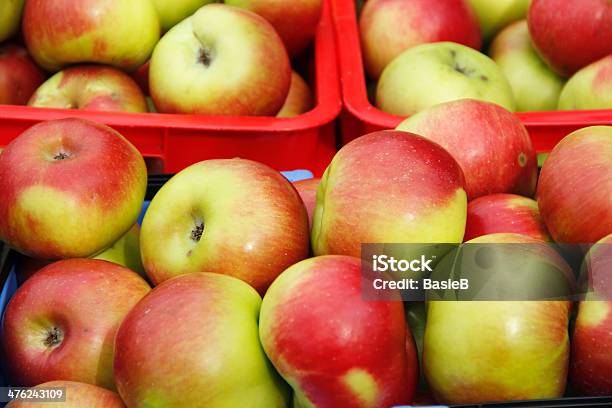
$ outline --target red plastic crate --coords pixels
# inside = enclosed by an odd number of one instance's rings
[[[355,0],[332,0],[332,10],[336,31],[338,56],[344,107],[340,120],[342,142],[346,143],[362,135],[378,130],[395,128],[405,117],[388,114],[378,109],[369,101],[366,86],[366,77],[364,71],[361,49]],[[612,110],[594,110],[590,111],[561,111],[516,113],[527,128],[538,153],[548,152],[565,136],[573,131],[586,126],[603,125],[612,125]]]
[[[44,109],[19,106],[0,105],[0,146],[4,146],[28,128],[41,121],[71,117],[87,119],[107,124],[117,130],[132,142],[149,161],[159,159],[161,165],[154,166],[158,172],[174,173],[191,164],[205,159],[242,157],[264,163],[278,170],[297,169],[307,169],[320,176],[336,152],[336,136],[335,121],[341,109],[340,89],[332,19],[330,5],[330,0],[326,0],[323,14],[314,43],[314,59],[311,63],[312,78],[311,85],[317,103],[313,110],[295,118],[209,116],[148,113],[111,113],[56,109]]]

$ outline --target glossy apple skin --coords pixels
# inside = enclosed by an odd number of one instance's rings
[[[279,408],[287,406],[289,399],[288,387],[280,378],[265,356],[258,338],[258,321],[261,299],[255,290],[240,280],[224,275],[208,273],[193,273],[169,280],[156,287],[147,297],[137,304],[124,320],[116,336],[114,370],[118,391],[129,407],[145,406],[176,407],[182,406]]]
[[[320,178],[310,178],[312,179],[303,180],[292,183],[298,192],[306,208],[308,215],[309,223],[309,227],[311,231],[312,228],[312,220],[314,212],[316,205],[316,200],[317,190],[320,183]]]
[[[570,376],[573,387],[580,395],[601,396],[612,394],[612,291],[610,271],[612,267],[612,233],[592,247],[588,253],[585,262],[591,290],[587,295],[584,301],[580,302],[572,340],[572,353],[570,369]]]
[[[448,42],[439,42],[419,45],[403,52],[385,68],[376,88],[376,104],[379,109],[395,115],[408,116],[427,108],[442,103],[467,98],[476,99],[496,103],[511,111],[515,110],[515,101],[509,82],[493,60],[473,49],[462,45]]]
[[[568,77],[582,68],[612,53],[612,3],[607,0],[533,0],[528,13],[529,30],[535,47],[546,62],[561,75]]]
[[[375,80],[379,78],[385,67],[396,57],[406,50],[420,44],[443,41],[450,41],[462,44],[475,49],[480,49],[481,45],[480,29],[476,17],[465,0],[370,0],[365,3],[359,19],[359,27],[365,67],[369,77]]]
[[[25,105],[31,96],[45,79],[44,73],[39,69],[30,57],[25,49],[17,46],[8,44],[0,47],[0,104],[21,105]]]
[[[500,193],[515,193],[532,197],[536,189],[537,173],[537,160],[535,151],[526,128],[515,115],[498,105],[471,99],[463,99],[437,105],[422,111],[412,116],[399,125],[396,129],[421,135],[441,145],[455,158],[465,174],[467,198],[471,200],[487,194]]]
[[[581,244],[594,243],[612,232],[612,201],[609,197],[612,193],[612,126],[595,126],[578,130],[565,137],[551,152],[544,163],[539,180],[537,194],[540,213],[551,235],[556,242]]]
[[[601,109],[612,109],[612,54],[583,68],[574,74],[565,85],[561,93],[558,106],[560,110]]]
[[[549,68],[533,47],[529,33],[526,20],[520,20],[504,28],[493,40],[489,54],[506,76],[512,88],[515,98],[517,111],[543,111],[556,110],[560,96],[565,80]]]
[[[380,131],[363,136],[346,145],[338,152],[325,172],[318,190],[316,207],[313,220],[312,243],[315,255],[333,254],[360,257],[362,243],[446,243],[461,242],[464,234],[467,202],[462,171],[456,161],[440,146],[419,136],[399,131]]]
[[[315,35],[322,13],[324,0],[294,0],[290,1],[266,0],[225,0],[225,4],[244,8],[260,15],[270,22],[281,38],[289,54],[293,57],[299,55],[312,41]]]
[[[271,25],[263,18],[252,12],[222,4],[210,4],[201,8],[192,16],[177,25],[164,35],[156,47],[150,62],[149,79],[150,92],[156,107],[160,112],[211,115],[228,115],[275,116],[283,105],[289,91],[291,80],[291,68],[289,58],[280,38]]]
[[[142,223],[140,244],[143,263],[148,276],[155,285],[175,276],[193,272],[206,271],[230,275],[246,281],[262,293],[281,272],[291,265],[307,257],[309,252],[308,217],[303,203],[294,187],[278,172],[260,163],[241,159],[221,159],[201,162],[191,166],[176,175],[162,187],[152,201]],[[203,225],[203,232],[199,240],[193,234],[198,224]]]
[[[389,301],[365,302],[361,296],[361,264],[359,259],[345,256],[325,256],[305,260],[286,270],[272,285],[266,294],[261,307],[259,333],[264,350],[280,374],[293,387],[295,407],[385,407],[411,403],[416,385],[414,371],[417,359],[413,347],[410,360],[414,366],[408,368],[406,332],[402,303]]]
[[[140,254],[140,227],[138,224],[134,224],[127,233],[112,245],[101,253],[94,256],[94,259],[104,260],[121,265],[137,273],[143,277],[146,277]]]
[[[110,67],[89,65],[67,68],[55,74],[39,87],[29,100],[28,105],[35,107],[74,109],[93,111],[122,112],[147,112],[147,107],[144,94],[133,79],[121,71]]]
[[[134,225],[140,212],[146,189],[147,175],[144,160],[138,150],[117,132],[107,126],[79,119],[62,119],[40,123],[30,128],[7,146],[0,156],[0,194],[3,198],[0,202],[0,238],[22,253],[36,258],[53,259],[92,256],[114,243]]]
[[[57,380],[78,381],[113,389],[114,385],[112,368],[114,336],[122,320],[135,304],[150,291],[149,285],[138,275],[118,265],[105,261],[85,259],[70,259],[56,262],[38,271],[19,288],[7,306],[3,326],[2,341],[12,379],[15,385],[32,386],[48,381]]]
[[[213,2],[216,0],[151,0],[157,12],[159,19],[162,32],[166,32],[174,26],[197,11],[200,7]]]
[[[480,197],[468,203],[467,223],[464,241],[468,241],[480,236],[497,233],[515,233],[529,236],[544,241],[552,241],[539,213],[537,202],[530,198],[512,194],[493,194]]]
[[[60,404],[62,408],[126,408],[118,394],[109,390],[93,385],[84,383],[69,381],[50,381],[45,383],[37,385],[34,389],[64,388],[66,400]],[[15,400],[8,404],[6,408],[39,408],[43,403],[37,402],[19,401]],[[57,405],[47,403],[47,405]]]
[[[294,117],[307,112],[313,108],[314,102],[312,93],[308,85],[300,75],[296,72],[292,70],[291,85],[284,104],[277,114],[276,117]]]
[[[114,2],[99,0],[27,0],[23,16],[23,34],[28,49],[39,65],[49,71],[56,71],[67,65],[86,62],[107,64],[130,70],[135,69],[144,63],[150,55],[159,37],[159,22],[154,8],[150,0],[137,0]]]
[[[451,405],[515,400],[552,399],[563,396],[566,383],[570,348],[568,330],[571,303],[567,301],[432,301],[428,303],[423,356],[425,376],[436,400]],[[555,250],[536,239],[516,234],[492,234],[477,238],[469,243],[505,243],[533,245],[533,255],[539,257],[557,267],[570,282],[574,279],[570,268]]]
[[[483,37],[489,39],[499,31],[513,22],[522,19],[526,17],[531,0],[498,0],[494,1],[486,0],[467,0],[478,17]]]
[[[0,3],[0,42],[2,42],[13,36],[17,32],[20,25],[23,8],[25,0],[7,0]]]

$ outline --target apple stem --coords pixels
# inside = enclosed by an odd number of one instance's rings
[[[69,156],[69,154],[63,152],[59,152],[55,157],[54,155],[54,160],[63,160],[68,158]]]
[[[45,338],[44,342],[45,346],[50,347],[54,347],[59,345],[63,340],[63,334],[61,330],[56,327],[53,327],[49,332],[47,337]]]
[[[192,230],[191,235],[191,239],[195,242],[199,242],[202,236],[204,229],[204,223],[201,221],[197,221],[196,224],[195,228]]]

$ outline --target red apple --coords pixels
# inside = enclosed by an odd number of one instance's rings
[[[275,115],[278,117],[293,117],[309,111],[313,106],[313,98],[312,93],[308,85],[300,75],[294,71],[292,73],[290,89],[284,104],[280,111]]]
[[[25,105],[30,97],[38,87],[45,79],[43,72],[39,69],[28,55],[26,50],[17,46],[8,44],[0,47],[0,104]]]
[[[468,241],[480,236],[497,233],[514,233],[521,234],[545,241],[550,241],[551,239],[540,216],[537,202],[531,198],[510,194],[493,194],[480,197],[468,203],[468,209],[466,231],[463,241]]]
[[[317,190],[320,182],[320,178],[310,178],[312,179],[303,180],[293,183],[301,198],[305,205],[308,214],[309,224],[310,229],[312,229],[312,219],[314,211],[316,204],[316,200]]]
[[[200,162],[184,169],[165,184],[154,197],[143,220],[141,232],[141,253],[146,273],[154,284],[158,284],[172,277],[186,273],[206,271],[230,275],[244,280],[262,293],[283,270],[308,256],[309,248],[307,212],[297,192],[290,182],[279,173],[260,163],[241,159],[223,159]]]
[[[291,56],[296,56],[302,52],[311,42],[315,35],[322,12],[324,0],[295,0],[289,1],[267,0],[225,0],[225,4],[241,7],[247,9],[260,15],[270,22],[280,36],[287,50]]]
[[[410,117],[400,124],[396,129],[414,133],[427,138],[441,145],[456,159],[463,171],[466,181],[466,190],[469,200],[485,195],[497,193],[514,193],[527,196],[533,196],[536,187],[537,175],[537,161],[535,151],[526,128],[516,116],[502,107],[492,103],[470,99],[463,99],[433,106]]]
[[[288,387],[280,378],[265,356],[258,338],[258,320],[261,298],[253,288],[236,278],[214,273],[193,273],[170,279],[157,287],[131,310],[116,334],[114,368],[116,384],[120,394],[129,407],[234,407],[279,408],[288,406],[289,398]]]
[[[560,74],[568,77],[580,69],[612,53],[612,3],[608,0],[532,0],[528,15],[529,30],[535,47],[546,62],[556,71]]]
[[[122,320],[131,309],[150,289],[147,283],[137,274],[110,262],[85,259],[70,259],[56,262],[40,270],[19,288],[7,306],[3,323],[2,340],[13,385],[32,386],[48,381],[57,380],[80,381],[112,389],[114,385],[112,368],[114,336]]]
[[[581,395],[612,395],[612,288],[611,284],[612,258],[612,233],[594,245],[588,253],[585,263],[588,274],[591,292],[587,293],[586,300],[580,303],[573,335],[571,364],[570,375],[574,389]]]
[[[140,87],[142,91],[145,95],[150,95],[149,86],[149,76],[150,60],[149,60],[138,68],[133,74],[132,72],[132,77]]]
[[[416,45],[433,42],[448,41],[459,43],[479,50],[481,45],[481,35],[478,20],[466,0],[370,0],[365,3],[359,19],[359,26],[366,70],[371,79],[378,79],[386,66],[396,57],[406,50]]]
[[[92,65],[71,67],[57,73],[38,88],[27,104],[36,107],[76,109],[95,111],[124,112],[147,112],[147,106],[144,95],[139,87],[131,77],[119,70],[109,67]]]
[[[147,60],[159,38],[160,28],[155,8],[150,0],[111,1],[99,0],[28,0],[25,5],[22,23],[23,35],[29,51],[40,66],[50,71],[56,71],[67,65],[87,62],[113,65],[125,69],[136,69]]]
[[[321,180],[313,222],[312,242],[315,255],[335,254],[361,257],[361,243],[461,243],[464,234],[467,202],[462,171],[457,163],[446,150],[429,140],[409,133],[397,131],[379,131],[356,139],[342,148],[335,156]]]
[[[107,126],[79,119],[63,119],[36,124],[9,144],[0,156],[0,239],[24,254],[43,259],[55,259],[73,257],[88,257],[101,251],[115,242],[133,226],[140,212],[146,189],[147,175],[145,163],[139,151],[117,132]]]
[[[414,347],[410,348],[412,356],[407,357],[407,332],[402,302],[384,301],[367,302],[363,300],[361,290],[361,264],[359,259],[345,256],[326,256],[304,260],[286,270],[272,285],[264,297],[260,314],[260,338],[266,353],[278,371],[292,387],[294,392],[294,405],[300,407],[385,407],[411,403],[416,385],[415,371],[417,362]]]
[[[595,126],[581,129],[565,137],[551,152],[544,163],[540,176],[537,193],[539,209],[543,219],[554,240],[561,243],[594,243],[612,232],[612,140],[612,126]]]
[[[106,389],[92,385],[84,383],[68,381],[51,381],[35,386],[35,390],[50,390],[62,389],[66,400],[60,404],[62,408],[124,408],[125,406],[119,396],[115,393]],[[8,404],[6,408],[35,408],[43,406],[53,406],[57,404],[19,400],[15,400]]]

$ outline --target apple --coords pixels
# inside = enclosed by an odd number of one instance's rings
[[[85,259],[70,259],[53,263],[39,271],[19,287],[6,308],[2,334],[2,343],[13,385],[32,386],[48,381],[57,380],[78,381],[113,389],[113,343],[115,334],[122,320],[131,309],[151,289],[141,277],[121,266],[105,261]]]
[[[497,233],[513,233],[525,235],[544,241],[552,241],[541,218],[536,201],[530,198],[512,194],[493,194],[480,197],[468,203],[467,222],[464,241],[468,241],[480,236]]]
[[[385,68],[378,83],[376,91],[376,105],[382,110],[391,114],[408,116],[439,103],[466,98],[472,98],[496,103],[511,111],[515,109],[513,93],[508,81],[497,65],[488,57],[471,48],[451,42],[439,42],[416,46],[402,53]]]
[[[571,293],[572,271],[557,252],[546,244],[536,239],[515,234],[491,234],[472,240],[467,244],[479,244],[474,267],[466,266],[465,255],[461,276],[470,279],[470,289],[478,284],[483,272],[491,268],[479,261],[479,251],[493,251],[497,265],[506,276],[488,275],[483,277],[498,284],[491,293],[505,295],[498,301],[428,301],[423,355],[425,376],[437,401],[450,405],[510,400],[553,399],[564,395],[569,357],[568,326],[571,306],[569,301],[558,300],[520,301],[512,300],[512,291],[549,291],[548,286],[559,288],[559,292],[549,294],[563,296]],[[507,259],[524,266],[521,270],[507,266]],[[443,259],[432,275],[432,279],[444,263]],[[459,294],[459,299],[468,299],[470,294]],[[513,282],[510,288],[503,283]]]
[[[85,62],[107,64],[130,70],[135,69],[144,63],[150,55],[159,37],[159,22],[151,0],[136,0],[113,2],[102,0],[28,0],[25,5],[23,16],[23,34],[28,50],[39,65],[49,71],[57,71],[67,65]]]
[[[145,162],[138,150],[117,132],[107,126],[84,120],[70,118],[39,123],[30,128],[9,144],[0,156],[0,224],[0,238],[23,254],[42,259],[54,259],[92,256],[105,249],[127,232],[137,220],[146,191],[147,177]]]
[[[294,0],[290,1],[266,0],[225,0],[225,4],[240,7],[256,13],[260,15],[270,22],[281,38],[287,50],[292,57],[297,56],[310,44],[314,37],[320,20],[323,8],[324,0]]]
[[[283,106],[277,114],[276,117],[295,117],[312,109],[314,105],[312,93],[308,85],[300,75],[296,72],[292,70],[291,82],[290,89]]]
[[[317,190],[320,182],[320,178],[313,178],[294,182],[293,184],[300,196],[305,205],[308,215],[309,223],[309,227],[311,231],[312,228],[312,220],[314,212],[316,205],[316,200]]]
[[[467,0],[475,12],[479,20],[482,33],[485,39],[489,39],[506,26],[515,21],[523,19],[526,17],[531,0]]]
[[[115,392],[93,385],[84,383],[69,381],[51,381],[35,386],[33,390],[56,390],[60,389],[64,392],[65,401],[61,403],[61,407],[66,408],[80,408],[84,407],[91,408],[124,408],[125,406],[119,396]],[[7,405],[7,408],[35,408],[44,405],[57,405],[55,404],[43,403],[21,400],[14,400]]]
[[[45,79],[44,73],[39,69],[28,55],[26,50],[17,46],[8,44],[0,47],[0,104],[25,105],[30,97],[38,87]],[[0,5],[0,9],[4,6]]]
[[[128,406],[191,407],[286,407],[289,401],[288,389],[265,356],[258,338],[258,320],[261,298],[253,288],[236,278],[214,273],[193,273],[168,280],[157,287],[132,309],[118,329],[115,344],[114,373],[118,391]]]
[[[612,109],[612,54],[581,69],[572,76],[565,85],[561,93],[558,106],[559,110],[602,109]]]
[[[184,169],[167,182],[154,197],[143,220],[140,240],[142,259],[147,275],[155,285],[172,277],[188,273],[205,271],[230,275],[242,279],[262,293],[281,272],[291,265],[307,257],[309,253],[308,216],[305,208],[297,192],[290,182],[279,173],[260,163],[241,159],[220,159],[201,162]]]
[[[398,126],[397,130],[409,132],[423,136],[441,145],[455,158],[461,167],[465,176],[468,201],[488,194],[510,192],[530,196],[534,195],[537,178],[537,160],[535,151],[526,128],[515,115],[498,105],[473,99],[463,99],[439,104],[425,109],[407,119]]]
[[[363,55],[366,71],[369,77],[375,80],[379,78],[384,69],[390,62],[404,51],[419,44],[443,41],[453,41],[477,49],[481,48],[481,35],[476,17],[465,0],[370,0],[365,3],[359,19],[359,26]]]
[[[13,36],[18,30],[21,20],[22,13],[25,0],[6,0],[0,3],[0,42],[2,42]]]
[[[127,268],[135,272],[144,277],[146,277],[140,254],[140,246],[139,242],[140,238],[140,227],[138,224],[134,224],[127,233],[111,246],[99,254],[94,257],[94,259],[104,260],[118,264]]]
[[[512,88],[515,98],[517,111],[545,111],[556,110],[560,94],[565,81],[547,66],[533,47],[530,38],[526,20],[520,20],[510,25],[499,33],[493,41],[490,50],[490,55],[507,78]]]
[[[357,138],[343,147],[335,156],[325,172],[319,186],[315,211],[313,219],[312,244],[315,255],[333,254],[360,257],[362,243],[458,243],[462,241],[465,227],[467,200],[464,188],[464,177],[460,167],[448,152],[438,145],[419,136],[399,131],[379,131]]]
[[[149,76],[150,60],[149,60],[138,68],[138,69],[131,74],[132,79],[136,82],[142,91],[146,95],[150,95],[149,86]]]
[[[210,3],[215,2],[215,0],[151,0],[157,12],[161,27],[162,32],[166,32],[174,26],[197,11],[201,7]]]
[[[361,263],[359,259],[345,256],[325,256],[307,259],[289,268],[273,283],[263,299],[259,320],[260,339],[266,353],[280,374],[293,387],[295,407],[386,407],[411,403],[416,383],[415,373],[417,361],[414,349],[407,344],[406,335],[410,333],[405,324],[402,302],[393,301],[363,301],[361,290]],[[411,349],[411,356],[407,356],[407,349]]]
[[[99,254],[95,255],[90,259],[97,259],[112,262],[125,267],[138,274],[146,278],[140,257],[139,243],[140,229],[139,224],[135,224],[130,230],[116,242]],[[16,254],[15,262],[18,282],[23,283],[37,272],[49,264],[53,263],[53,261],[33,258],[20,254]]]
[[[581,129],[570,134],[557,144],[547,158],[542,168],[537,189],[538,204],[541,215],[553,239],[560,243],[588,244],[596,242],[612,232],[612,202],[610,198],[612,194],[612,126],[594,126]]]
[[[38,88],[27,104],[34,107],[76,109],[95,111],[122,112],[147,112],[147,106],[143,92],[132,78],[121,71],[110,67],[90,65],[67,68],[55,74]]]
[[[291,80],[291,70],[289,58],[280,38],[269,23],[255,13],[222,4],[209,4],[199,9],[195,14],[179,23],[163,36],[156,47],[150,62],[149,75],[149,87],[155,106],[160,112],[214,115],[276,115],[283,105],[289,91]]]
[[[588,293],[585,301],[580,302],[572,340],[572,355],[570,369],[570,376],[573,387],[581,395],[612,395],[612,307],[610,279],[610,271],[612,267],[612,233],[598,242],[587,254],[586,267],[589,273],[589,279],[593,292]]]
[[[612,53],[612,3],[608,0],[532,0],[528,15],[529,30],[535,47],[543,58],[555,71],[564,76],[568,77],[582,68]]]

